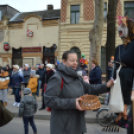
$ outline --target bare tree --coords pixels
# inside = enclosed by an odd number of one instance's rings
[[[106,62],[107,64],[109,60],[112,55],[114,55],[115,51],[115,43],[116,29],[116,12],[118,1],[119,0],[109,0],[108,3],[108,8],[107,23],[107,35],[106,50]]]
[[[102,39],[103,23],[104,19],[103,17],[104,5],[103,1],[104,2],[103,0],[95,0],[95,15],[93,28],[91,30],[89,34],[90,46],[90,57],[89,61],[90,61],[95,58],[100,64],[101,59],[100,61],[101,53],[101,45]]]

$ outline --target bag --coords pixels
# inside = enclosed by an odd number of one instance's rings
[[[46,92],[47,86],[48,85],[44,84],[44,94]],[[61,89],[62,91],[64,81],[62,77]]]
[[[120,113],[124,111],[124,104],[122,94],[120,81],[119,74],[120,70],[122,66],[121,64],[120,66],[116,73],[117,76],[115,81],[114,82],[114,86],[111,87],[111,95],[109,105],[109,111],[113,113]]]
[[[4,107],[1,101],[0,102],[0,127],[4,126],[5,125],[11,121],[13,119],[14,115],[8,110]]]

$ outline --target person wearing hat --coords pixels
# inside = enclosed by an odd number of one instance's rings
[[[20,103],[21,96],[20,95],[21,83],[24,83],[24,76],[22,74],[21,72],[20,74],[19,67],[18,65],[13,65],[13,69],[10,82],[10,88],[12,88],[15,96],[15,103],[14,101],[13,106],[15,106],[19,107]]]
[[[33,130],[33,132],[35,134],[37,134],[37,130],[36,126],[34,122],[34,114],[36,113],[38,105],[36,99],[34,99],[34,97],[32,95],[31,89],[29,88],[24,88],[24,96],[20,103],[19,110],[19,117],[23,117],[23,121],[24,125],[25,134],[28,134],[28,128],[29,122],[31,126]]]
[[[10,80],[8,72],[6,67],[2,67],[1,69],[0,78],[0,102],[1,100],[4,104],[4,106],[7,106],[7,91],[8,85]]]
[[[45,72],[43,77],[41,89],[42,91],[42,107],[38,110],[42,110],[45,109],[44,96],[43,98],[44,90],[46,90],[46,86],[50,78],[54,75],[53,66],[52,64],[47,64],[46,67],[46,72]]]
[[[37,91],[38,81],[39,75],[36,75],[36,70],[31,70],[31,74],[30,72],[31,76],[30,74],[30,79],[28,83],[27,88],[30,88],[33,96],[34,96],[35,100],[36,99],[36,95]]]
[[[23,72],[25,83],[25,87],[27,87],[28,81],[29,83],[31,69],[30,68],[28,64],[26,64],[25,63]]]

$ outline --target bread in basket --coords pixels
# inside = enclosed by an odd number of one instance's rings
[[[100,108],[101,106],[101,104],[98,96],[90,95],[85,95],[81,97],[83,99],[79,101],[80,107],[84,110],[95,110]]]

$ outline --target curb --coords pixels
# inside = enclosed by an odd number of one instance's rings
[[[51,116],[52,115],[35,115],[34,118],[38,120],[50,120]],[[91,118],[85,117],[86,124],[87,123],[98,123],[96,119],[95,118]],[[14,115],[14,117],[18,117],[18,113],[13,113]]]

